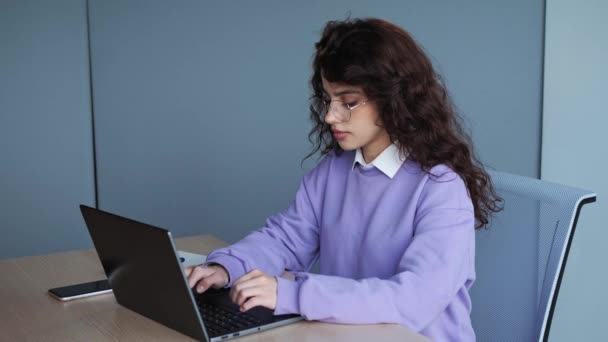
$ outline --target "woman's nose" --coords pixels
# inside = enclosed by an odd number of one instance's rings
[[[333,107],[330,107],[327,112],[325,116],[325,121],[326,123],[332,125],[330,124],[336,123],[339,121],[337,117],[337,114]]]

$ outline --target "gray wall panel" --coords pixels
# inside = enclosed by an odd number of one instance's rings
[[[550,337],[550,341],[608,341],[608,330],[604,327],[608,300],[608,294],[605,290],[608,279],[605,263],[607,255],[605,245],[608,238],[608,181],[605,176],[608,165],[604,132],[608,126],[606,103],[608,71],[608,20],[608,2],[601,0],[548,0],[547,5],[543,132],[542,175],[543,179],[592,190],[597,193],[597,202],[586,206],[582,209],[563,280]]]
[[[62,250],[91,247],[90,241],[78,209],[78,203],[94,204],[92,138],[88,71],[85,2],[78,0],[54,1],[0,1],[0,235],[0,258],[45,253]]]

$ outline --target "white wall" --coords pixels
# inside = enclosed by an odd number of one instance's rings
[[[552,326],[550,341],[608,341],[608,329],[606,324],[608,300],[608,268],[605,264],[608,254],[608,204],[608,183],[606,173],[608,169],[608,156],[606,139],[608,124],[608,0],[546,0],[544,99],[541,169],[541,178],[594,191],[598,196],[597,202],[586,206],[582,210],[563,281]]]

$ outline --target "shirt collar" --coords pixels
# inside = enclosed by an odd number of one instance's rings
[[[360,148],[356,150],[356,154],[353,163],[352,167],[353,171],[357,163],[360,163],[363,167],[367,167],[369,164],[369,167],[373,166],[377,168],[387,176],[392,179],[407,158],[407,154],[406,156],[401,155],[398,147],[396,143],[392,143],[371,162],[372,163],[367,164],[364,159],[362,152]]]

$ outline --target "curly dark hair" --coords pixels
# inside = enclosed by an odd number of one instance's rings
[[[343,152],[332,134],[330,127],[315,110],[323,99],[322,77],[331,82],[342,83],[362,87],[367,97],[376,103],[382,124],[392,141],[398,141],[402,153],[409,153],[408,158],[417,162],[425,173],[430,174],[430,169],[439,164],[446,164],[463,179],[473,203],[477,229],[486,226],[492,213],[500,211],[502,200],[495,192],[490,177],[474,153],[470,137],[462,128],[462,120],[455,109],[441,78],[435,71],[431,62],[422,49],[407,32],[398,26],[380,19],[371,18],[367,19],[347,19],[343,21],[331,21],[326,24],[320,40],[315,45],[316,50],[314,54],[310,114],[313,125],[308,137],[314,147],[304,160],[321,150],[321,157],[334,149],[338,155]]]

